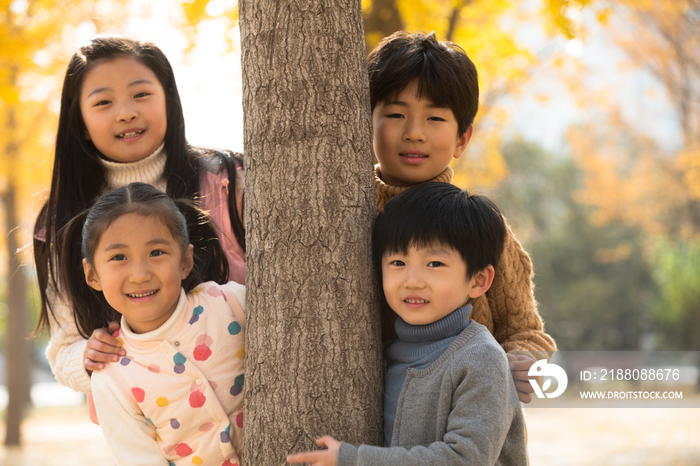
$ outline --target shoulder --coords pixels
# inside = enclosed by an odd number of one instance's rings
[[[239,308],[245,313],[245,286],[234,281],[230,281],[221,285],[212,281],[200,283],[196,288],[188,293],[191,297],[200,295],[209,298],[223,298],[229,306],[235,311]]]
[[[457,338],[454,343],[456,347],[452,359],[452,364],[453,370],[462,371],[468,371],[472,373],[491,373],[496,376],[510,373],[507,357],[504,351],[485,326],[471,320],[469,325]]]

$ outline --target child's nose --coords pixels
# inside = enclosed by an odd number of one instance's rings
[[[138,113],[132,104],[127,103],[121,105],[117,117],[118,121],[126,122],[134,120],[138,115]]]
[[[423,288],[425,285],[424,277],[420,270],[416,268],[409,267],[406,272],[404,281],[404,285],[406,288],[417,289]]]
[[[148,281],[152,278],[152,274],[146,264],[142,261],[137,261],[132,265],[131,273],[128,280],[132,283],[143,283]]]
[[[405,131],[403,136],[405,141],[409,141],[416,142],[425,141],[425,134],[423,128],[422,122],[417,119],[409,119],[406,123]]]

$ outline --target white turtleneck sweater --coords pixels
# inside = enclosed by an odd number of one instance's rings
[[[107,181],[108,185],[104,191],[105,192],[125,186],[133,182],[141,182],[149,184],[164,192],[166,191],[167,181],[164,171],[167,155],[164,150],[164,141],[151,155],[139,161],[128,163],[120,163],[102,159],[101,161],[106,169]]]

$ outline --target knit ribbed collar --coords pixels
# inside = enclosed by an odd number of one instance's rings
[[[458,335],[466,326],[469,322],[472,309],[472,304],[466,304],[439,320],[425,325],[412,325],[407,323],[400,317],[397,318],[395,325],[395,330],[400,341],[408,343],[430,342],[444,339]]]
[[[164,171],[167,155],[164,149],[164,141],[151,155],[139,161],[127,163],[119,163],[102,159],[101,160],[106,169],[107,185],[105,192],[114,189],[127,185],[133,182],[141,182],[149,184],[164,192],[166,191],[167,182]]]
[[[386,184],[382,179],[380,166],[378,163],[375,167],[375,183],[377,199],[377,210],[379,211],[383,210],[384,204],[390,199],[396,195],[410,188],[408,187],[399,187]],[[433,182],[440,182],[451,183],[454,173],[451,167],[447,166],[438,176],[428,181]]]

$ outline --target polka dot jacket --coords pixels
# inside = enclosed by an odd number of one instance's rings
[[[105,370],[93,374],[93,394],[99,421],[117,464],[160,464],[145,459],[159,453],[163,465],[213,465],[232,466],[237,464],[242,449],[245,315],[239,301],[244,294],[244,287],[234,282],[224,285],[207,281],[186,295],[183,289],[175,312],[161,328],[145,334],[134,334],[122,318],[122,328],[114,335],[122,341],[127,354],[115,363],[108,364]]]

